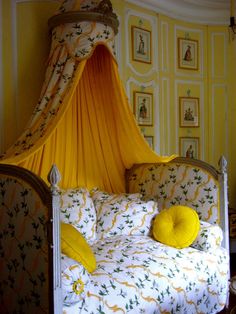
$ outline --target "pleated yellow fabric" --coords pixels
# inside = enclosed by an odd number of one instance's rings
[[[27,157],[27,151],[21,156],[12,157],[11,163],[18,164],[33,171],[46,180],[48,172],[54,162],[57,166],[62,175],[61,187],[66,188],[80,186],[91,188],[95,186],[108,191],[117,193],[125,191],[125,169],[130,168],[134,163],[153,162],[167,162],[176,156],[162,157],[151,150],[140,131],[136,123],[120,79],[116,62],[105,46],[99,45],[95,50],[92,56],[88,60],[84,60],[76,74],[73,85],[64,101],[62,110],[58,113],[45,137],[40,139],[32,152]]]

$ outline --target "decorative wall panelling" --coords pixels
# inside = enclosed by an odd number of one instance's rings
[[[200,159],[205,160],[205,155],[206,147],[205,142],[207,134],[206,133],[205,123],[205,119],[204,115],[206,110],[204,93],[204,84],[202,81],[182,80],[175,80],[175,109],[176,107],[175,116],[175,125],[177,126],[176,131],[176,143],[175,141],[176,148],[176,152],[180,151],[179,150],[179,137],[199,137],[200,145]],[[199,120],[200,126],[197,128],[180,128],[179,125],[180,118],[179,115],[179,97],[184,97],[188,98],[188,90],[192,91],[189,96],[191,97],[195,97],[199,98],[199,104],[200,122]]]
[[[2,151],[3,153],[4,133],[4,115],[3,96],[3,66],[2,57],[2,25],[1,23],[0,32],[0,131],[0,155]],[[0,21],[4,20],[3,19],[2,10],[2,0],[0,0]]]
[[[144,135],[149,136],[153,136],[154,138],[154,148],[156,151],[160,151],[160,143],[159,138],[157,138],[160,133],[160,114],[159,103],[158,98],[159,100],[159,94],[158,87],[155,81],[154,80],[146,82],[141,82],[132,77],[130,77],[126,82],[126,89],[129,99],[132,111],[134,112],[134,91],[147,92],[151,92],[153,95],[153,119],[155,123],[154,123],[152,127],[142,126],[140,126],[141,131]]]
[[[158,60],[157,56],[158,46],[157,23],[157,17],[127,8],[125,12],[125,31],[126,29],[125,36],[126,36],[125,41],[126,43],[130,43],[131,45],[127,45],[126,46],[126,66],[128,66],[133,73],[138,76],[147,77],[151,75],[157,71],[158,67]],[[130,18],[133,16],[137,18],[138,18],[141,23],[137,23],[137,21],[135,26],[143,28],[142,27],[142,20],[146,21],[146,22],[150,23],[151,27],[152,59],[152,63],[149,67],[148,66],[146,71],[144,71],[140,72],[131,62],[132,58],[131,46],[132,46],[131,39],[130,25]]]
[[[160,67],[163,72],[165,72],[169,71],[169,49],[168,45],[169,41],[169,26],[167,22],[165,22],[161,21],[161,59],[161,65]]]
[[[183,27],[179,25],[175,25],[174,29],[175,47],[175,75],[188,77],[197,78],[203,78],[203,74],[204,68],[203,69],[204,59],[204,49],[203,32],[202,30],[194,28]],[[191,70],[187,70],[179,69],[178,64],[178,39],[179,37],[192,40],[197,40],[198,42],[198,52],[199,58],[198,69],[197,71]]]
[[[125,12],[125,42],[129,42],[129,45],[126,45],[126,91],[130,101],[134,113],[134,92],[152,93],[153,97],[153,126],[144,126],[140,125],[140,129],[144,136],[153,136],[153,144],[156,151],[160,152],[160,116],[158,88],[157,79],[158,81],[158,43],[157,20],[157,15],[150,15],[143,12],[134,10],[126,7]],[[150,32],[151,63],[144,63],[133,60],[133,55],[132,48],[133,50],[132,35],[132,27],[140,28]]]
[[[165,77],[164,76],[161,80],[160,89],[161,100],[160,107],[160,140],[161,150],[162,154],[167,156],[172,154],[174,150],[171,150],[170,140],[171,134],[175,133],[175,129],[172,124],[170,120],[171,115],[170,100],[170,83],[169,78]]]
[[[211,90],[212,96],[211,109],[209,123],[209,131],[211,142],[210,156],[210,160],[212,164],[217,164],[217,160],[218,156],[224,155],[228,161],[229,154],[228,149],[229,151],[228,132],[228,120],[229,122],[228,113],[228,107],[227,84],[219,84],[215,83],[217,84],[212,84],[212,92]]]
[[[211,59],[211,75],[213,79],[226,79],[227,68],[226,55],[226,43],[227,39],[226,38],[226,34],[224,33],[217,32],[216,34],[215,32],[211,34],[212,58]],[[219,48],[220,46],[223,51],[223,57],[219,54],[218,50],[218,46]]]
[[[210,42],[209,57],[211,61],[209,65],[210,67],[209,90],[210,95],[209,102],[210,110],[209,125],[210,147],[211,147],[209,156],[210,162],[216,165],[218,156],[223,154],[228,160],[229,156],[229,143],[228,139],[229,135],[229,127],[228,120],[229,122],[228,111],[228,94],[227,79],[228,81],[227,72],[227,56],[228,52],[227,49],[227,45],[228,41],[225,32],[212,31],[210,37]]]

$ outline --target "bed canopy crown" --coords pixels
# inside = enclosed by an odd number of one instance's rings
[[[19,165],[33,171],[47,181],[47,174],[53,163],[57,165],[62,175],[61,186],[66,188],[84,185],[88,187],[96,186],[109,191],[121,192],[125,190],[124,171],[135,163],[152,162],[167,162],[173,157],[162,157],[156,154],[147,144],[137,125],[122,84],[115,58],[115,35],[118,30],[118,20],[109,0],[79,0],[65,0],[53,17],[49,18],[49,26],[51,30],[52,41],[45,78],[39,99],[29,122],[24,131],[14,144],[0,157],[2,163]]]
[[[73,6],[66,9],[64,5],[60,7],[59,11],[60,13],[53,16],[49,19],[48,23],[50,30],[57,26],[61,24],[68,23],[77,23],[83,21],[96,21],[111,26],[116,34],[118,33],[118,29],[119,23],[117,16],[113,11],[113,8],[110,0],[93,1],[89,0],[90,1],[85,1],[82,5],[80,1],[75,2]],[[79,2],[79,10],[77,10],[78,6],[77,2]],[[71,4],[74,2],[72,0]]]

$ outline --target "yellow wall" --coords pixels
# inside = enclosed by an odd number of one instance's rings
[[[50,46],[50,37],[47,25],[47,20],[53,14],[59,3],[55,1],[23,1],[13,2],[5,0],[2,3],[2,43],[3,85],[2,87],[3,93],[2,97],[4,106],[3,110],[4,116],[4,126],[1,128],[3,140],[2,151],[11,145],[22,131],[30,117],[39,97],[46,67],[46,63]]]
[[[181,154],[179,145],[180,137],[188,137],[199,138],[199,157],[217,167],[220,155],[224,155],[228,161],[230,206],[236,208],[236,150],[233,135],[236,118],[235,99],[236,87],[234,81],[236,66],[236,59],[235,42],[229,42],[227,26],[209,26],[184,22],[159,14],[153,14],[153,12],[125,2],[119,2],[119,8],[116,1],[112,1],[118,13],[122,12],[122,36],[120,45],[123,57],[121,72],[130,102],[131,106],[134,106],[133,91],[146,92],[152,92],[154,96],[154,105],[155,125],[151,127],[140,127],[143,133],[154,137],[156,152],[168,155],[175,153]],[[128,54],[126,48],[125,33],[131,39],[131,24],[152,31],[152,44],[153,56],[152,65],[140,63],[132,60],[132,44],[130,43]],[[178,38],[189,39],[198,42],[199,61],[198,68],[193,70],[180,68],[178,64]],[[187,97],[199,98],[199,127],[180,127],[179,118],[179,107],[180,97]]]
[[[132,109],[135,104],[135,93],[153,93],[153,125],[140,125],[141,130],[145,136],[153,136],[155,150],[162,155],[168,155],[179,152],[179,137],[189,137],[200,138],[199,158],[211,163],[216,166],[220,156],[224,155],[228,161],[230,206],[236,208],[236,147],[234,137],[234,129],[236,121],[236,88],[234,79],[236,75],[236,41],[229,43],[227,26],[208,26],[183,22],[125,2],[125,0],[112,0],[115,10],[119,17],[120,23],[120,28],[117,40],[118,59],[120,72]],[[54,0],[36,1],[16,1],[12,7],[10,1],[2,1],[2,28],[3,100],[4,124],[1,130],[1,136],[3,140],[1,151],[7,148],[17,137],[21,133],[29,118],[38,99],[44,76],[46,61],[50,46],[50,39],[47,27],[47,19],[53,14],[58,2]],[[132,26],[144,29],[151,33],[151,63],[145,63],[133,60],[132,53],[132,37],[131,30]],[[180,97],[193,97],[199,99],[199,127],[191,128],[184,128],[179,126],[179,105]],[[183,69],[178,67],[178,38],[188,39],[197,42],[199,61],[197,69]]]

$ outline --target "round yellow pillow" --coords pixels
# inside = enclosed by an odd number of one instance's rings
[[[196,211],[189,207],[177,205],[178,206],[173,206],[168,209],[162,210],[155,218],[153,225],[153,235],[156,240],[164,244],[177,248],[184,248],[189,246],[194,241],[198,234],[200,227],[200,223],[198,215]]]

